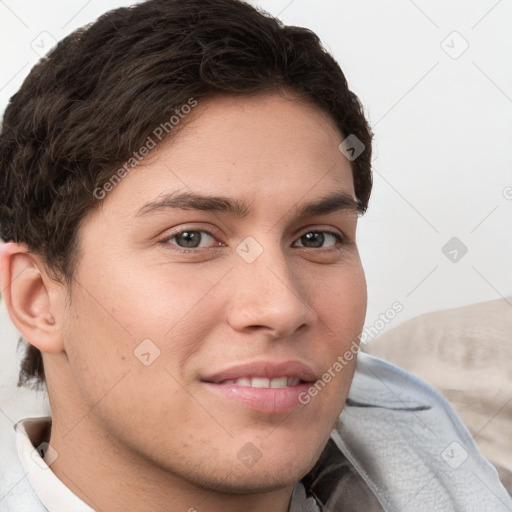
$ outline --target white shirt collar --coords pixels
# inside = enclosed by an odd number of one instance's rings
[[[20,461],[34,490],[42,504],[50,512],[94,512],[94,510],[76,496],[55,474],[50,468],[58,454],[49,444],[42,442],[42,433],[52,419],[49,417],[42,417],[38,418],[26,418],[20,421],[15,425],[17,450]],[[43,458],[40,452],[45,453]]]

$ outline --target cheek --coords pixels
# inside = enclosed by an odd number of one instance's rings
[[[113,305],[112,314],[120,319],[129,331],[139,335],[149,329],[162,336],[182,327],[189,319],[189,314],[204,307],[205,300],[216,287],[225,280],[229,267],[224,264],[206,265],[181,264],[161,262],[152,263],[126,257],[127,272],[121,272],[114,269],[106,286],[111,291],[109,301]],[[210,308],[212,303],[207,301]]]
[[[123,431],[126,415],[130,414],[130,422],[134,428],[139,426],[142,432],[153,432],[155,416],[170,428],[179,429],[181,422],[191,422],[192,416],[201,414],[183,391],[180,361],[186,360],[186,349],[189,339],[196,336],[196,331],[187,333],[182,329],[178,333],[173,330],[167,337],[168,341],[173,338],[172,344],[161,342],[169,328],[169,319],[162,315],[161,323],[155,322],[154,308],[157,303],[143,300],[132,303],[128,301],[107,303],[103,294],[101,304],[87,293],[79,293],[74,299],[66,329],[66,336],[69,341],[67,352],[69,366],[78,396],[85,410],[94,412],[92,416],[108,431],[117,432],[120,438],[126,439],[132,435]],[[176,419],[175,410],[181,411],[178,423]],[[207,421],[207,417],[203,414],[202,420]]]
[[[182,377],[181,370],[190,356],[202,348],[200,341],[207,339],[209,331],[219,320],[222,303],[212,290],[226,272],[224,269],[199,269],[195,266],[193,272],[185,269],[176,270],[164,265],[140,267],[138,272],[127,273],[113,267],[102,272],[100,278],[91,271],[93,266],[83,267],[74,292],[67,330],[69,361],[74,373],[81,374],[88,387],[92,401],[130,370],[135,375],[153,368],[170,368],[178,379]]]
[[[96,298],[93,294],[95,289],[87,292],[82,288],[75,291],[72,302],[69,309],[65,326],[66,351],[70,372],[76,383],[76,388],[80,393],[86,405],[90,406],[94,404],[126,374],[130,367],[127,355],[132,351],[132,338],[122,325],[111,313],[111,305],[105,302],[105,297]]]
[[[347,265],[341,269],[329,269],[330,275],[324,275],[310,281],[311,286],[321,284],[311,294],[313,306],[318,315],[318,330],[322,338],[316,342],[315,350],[323,364],[322,369],[323,373],[314,389],[311,389],[311,400],[316,402],[317,406],[325,411],[330,411],[331,421],[334,423],[341,412],[352,381],[355,368],[360,336],[363,328],[366,314],[367,301],[366,282],[362,265],[357,261],[352,265]]]
[[[335,269],[331,268],[317,279],[310,281],[310,295],[312,299],[312,306],[318,314],[320,322],[324,323],[337,349],[342,349],[348,343],[357,338],[363,329],[367,305],[367,292],[365,276],[362,266],[358,260],[342,268]]]

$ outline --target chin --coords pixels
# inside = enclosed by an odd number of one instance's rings
[[[215,492],[237,495],[267,493],[294,486],[313,466],[315,461],[313,461],[310,466],[308,465],[283,468],[275,468],[271,470],[267,467],[260,467],[244,468],[239,466],[228,468],[224,471],[217,468],[211,478],[205,478],[201,483],[203,487]]]
[[[216,481],[216,490],[234,494],[247,494],[269,492],[293,486],[310,471],[318,459],[323,449],[323,445],[316,448],[305,446],[297,453],[296,449],[297,443],[287,443],[282,445],[284,449],[280,454],[278,450],[273,451],[271,456],[263,454],[259,460],[250,460],[243,462],[237,461],[234,465],[232,459],[225,462],[223,470],[221,465],[216,466],[213,476]]]

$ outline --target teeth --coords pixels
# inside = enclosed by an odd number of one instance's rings
[[[251,382],[251,386],[255,388],[268,388],[270,385],[270,380],[267,378],[262,378],[254,377]]]
[[[270,383],[270,387],[273,388],[282,388],[287,387],[287,380],[289,380],[285,377],[280,377],[282,378],[277,378],[271,379]]]
[[[223,384],[232,384],[240,386],[259,388],[281,388],[297,386],[300,383],[300,379],[295,377],[285,377],[274,378],[272,379],[256,377],[248,378],[241,378],[233,380],[229,380],[223,381]]]

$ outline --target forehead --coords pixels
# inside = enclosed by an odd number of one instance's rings
[[[319,108],[287,93],[267,93],[249,96],[218,96],[202,100],[188,116],[184,116],[181,127],[157,145],[107,196],[104,202],[105,210],[115,203],[116,208],[136,213],[145,202],[173,191],[196,192],[204,195],[233,196],[257,208],[259,203],[268,208],[270,202],[307,201],[339,190],[354,196],[351,164],[337,148],[343,138],[331,117]]]

